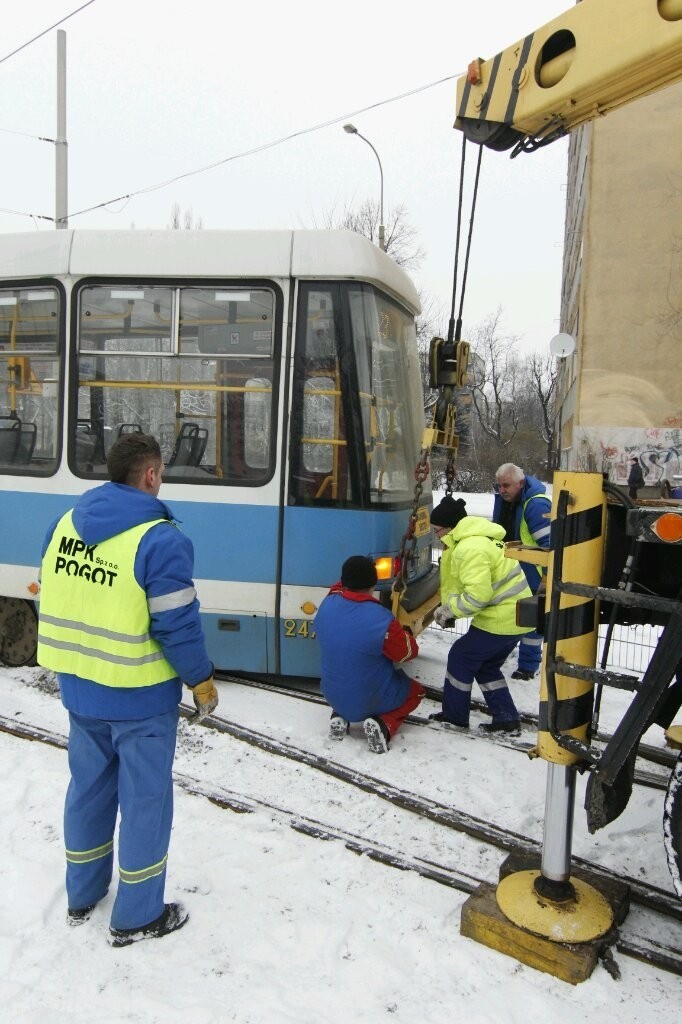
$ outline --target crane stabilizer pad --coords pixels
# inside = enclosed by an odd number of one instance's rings
[[[539,870],[525,870],[508,875],[499,883],[496,894],[497,903],[505,916],[513,923],[537,935],[556,942],[571,943],[585,943],[601,937],[609,931],[613,923],[613,912],[607,900],[596,888],[577,878],[570,879],[576,897],[561,903],[540,896],[535,887],[536,880],[540,875]]]

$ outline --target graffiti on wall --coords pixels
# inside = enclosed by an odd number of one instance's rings
[[[574,431],[575,470],[606,473],[610,482],[626,485],[632,457],[639,459],[646,486],[662,487],[666,481],[671,488],[682,487],[682,429],[675,427],[651,428],[619,428],[579,427]]]

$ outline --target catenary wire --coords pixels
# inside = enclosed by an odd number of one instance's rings
[[[236,154],[231,155],[214,162],[177,175],[164,181],[129,192],[116,197],[67,214],[69,220],[75,217],[145,194],[160,190],[176,182],[211,170],[237,160],[263,152],[305,135],[310,134],[389,104],[405,99],[459,77],[462,74],[458,72],[402,93],[343,114],[306,128],[300,129],[287,135]],[[42,216],[42,219],[54,221],[53,217]]]
[[[95,2],[95,0],[88,0],[84,4],[59,20],[8,54],[4,57],[0,58],[0,65],[32,44],[52,30],[65,22]]]

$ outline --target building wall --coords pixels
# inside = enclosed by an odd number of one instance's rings
[[[630,455],[642,455],[647,484],[658,483],[662,464],[672,476],[679,475],[682,455],[682,175],[682,83],[620,109],[574,133],[570,142],[562,299],[562,329],[576,337],[576,352],[560,364],[557,417],[561,433],[562,463],[569,468],[605,469],[619,482]]]

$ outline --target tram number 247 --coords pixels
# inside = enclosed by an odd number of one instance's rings
[[[304,620],[288,619],[284,619],[284,636],[287,638],[292,638],[315,639],[315,633],[312,627],[313,624],[311,620],[303,619]]]

